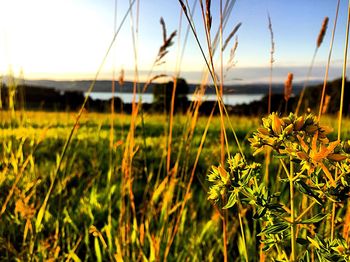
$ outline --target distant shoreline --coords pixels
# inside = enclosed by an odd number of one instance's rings
[[[44,88],[52,88],[58,91],[71,91],[86,92],[91,84],[92,80],[64,81],[44,80],[25,80],[24,82],[26,85],[43,87]],[[265,83],[258,83],[254,84],[248,84],[226,85],[224,87],[224,93],[229,94],[267,94],[269,89],[269,84]],[[112,82],[111,80],[97,80],[94,86],[93,92],[107,93],[111,92]],[[126,81],[121,87],[117,81],[115,84],[115,90],[121,93],[133,93],[133,82]],[[276,94],[282,94],[284,91],[284,83],[274,83],[272,86],[272,92]],[[293,90],[295,94],[298,94],[302,88],[302,84],[298,83],[293,83]],[[193,94],[199,85],[193,84],[188,84],[189,88],[189,94]],[[215,90],[213,86],[207,84],[206,94],[215,94]],[[149,86],[145,93],[151,94],[153,91],[153,87],[156,83]],[[144,83],[141,82],[137,84],[143,88]],[[314,85],[311,82],[310,85]]]

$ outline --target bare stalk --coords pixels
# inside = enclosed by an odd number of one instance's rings
[[[350,15],[350,0],[348,2],[348,13],[347,20],[346,35],[344,51],[343,62],[342,81],[341,92],[340,105],[338,119],[338,132],[337,137],[339,141],[341,137],[342,118],[344,103],[343,104],[344,96],[344,92],[346,81],[346,75],[348,52],[349,33]],[[332,208],[331,230],[331,240],[335,239],[334,238],[335,220],[336,207],[334,202]],[[336,168],[335,180],[337,180],[337,172],[338,170]]]
[[[323,86],[320,104],[318,117],[318,121],[320,121],[321,116],[324,103],[326,88],[327,83],[328,79],[329,70],[330,62],[332,55],[333,45],[334,41],[334,37],[336,29],[337,22],[339,9],[340,4],[340,0],[338,0],[336,11],[335,19],[334,21],[332,33],[329,50],[327,64],[325,73]]]
[[[75,131],[78,125],[81,116],[85,108],[85,106],[94,87],[98,77],[108,56],[123,25],[126,19],[129,14],[132,7],[136,0],[133,0],[130,4],[128,9],[125,14],[118,28],[111,41],[109,46],[95,75],[94,79],[90,85],[83,103],[77,115],[76,120],[72,128],[64,145],[56,168],[48,191],[38,213],[35,227],[38,229],[40,228],[46,207],[52,191],[54,187],[55,182],[60,169],[61,164],[72,138]]]
[[[268,114],[272,113],[271,112],[271,105],[272,87],[272,75],[273,71],[274,55],[275,49],[274,36],[272,28],[272,24],[271,19],[269,13],[268,15],[268,22],[269,22],[268,26],[270,33],[271,46],[270,53],[270,69],[269,86],[268,105]]]
[[[318,47],[316,47],[308,70],[307,76],[305,81],[301,92],[298,101],[297,106],[295,112],[296,115],[298,115],[303,99],[305,91],[309,81],[310,77],[311,77],[312,69],[314,65],[314,64],[318,49]]]
[[[224,82],[223,75],[223,23],[222,0],[220,0],[220,26],[219,30],[220,34],[220,66],[220,96],[222,100],[223,94],[223,80]],[[224,210],[224,214],[222,224],[223,222],[223,238],[224,262],[228,261],[227,250],[227,225],[228,221],[227,216],[227,210]],[[221,121],[220,124],[220,143],[221,161],[221,165],[224,166],[225,162],[225,142],[224,131],[225,127],[223,121]]]
[[[299,112],[300,107],[302,102],[306,87],[307,87],[311,74],[314,63],[317,53],[317,52],[320,47],[322,43],[326,32],[329,19],[328,17],[325,17],[323,21],[321,29],[318,36],[314,53],[312,59],[311,63],[308,70],[307,77],[302,90],[300,94],[297,106],[295,113],[297,115]]]
[[[291,252],[290,261],[292,262],[296,261],[296,233],[295,214],[295,209],[294,202],[295,204],[294,193],[294,179],[293,181],[294,173],[294,166],[291,158],[290,160],[290,170],[289,175],[290,195],[290,200],[291,214],[290,218],[291,226]]]
[[[242,219],[242,217],[239,211],[238,214],[238,215],[240,227],[242,238],[243,243],[244,247],[244,251],[245,257],[246,262],[250,261],[249,260],[248,257],[248,253],[246,245],[246,242],[244,230]],[[239,209],[241,209],[241,205],[239,203]]]
[[[177,217],[173,232],[172,233],[169,241],[167,244],[164,255],[164,261],[167,261],[167,257],[169,253],[172,242],[173,242],[179,226],[185,206],[190,196],[190,191],[193,180],[200,155],[202,151],[206,137],[212,118],[216,105],[217,104],[215,104],[208,119],[207,124],[206,126],[203,134],[201,140],[197,153],[196,157],[192,170],[191,174],[190,179],[187,185],[185,195],[183,200],[181,206],[179,213]]]

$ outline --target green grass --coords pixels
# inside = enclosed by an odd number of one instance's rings
[[[11,194],[5,209],[1,216],[0,237],[1,259],[15,258],[20,259],[76,258],[95,260],[100,256],[107,258],[117,253],[116,239],[120,228],[121,218],[122,162],[126,138],[130,125],[130,115],[115,115],[114,137],[115,146],[112,152],[112,174],[110,184],[107,180],[108,174],[111,170],[110,161],[109,134],[110,130],[108,114],[84,114],[69,146],[60,168],[57,181],[48,202],[41,228],[36,232],[35,227],[38,211],[48,190],[61,150],[74,123],[74,113],[26,112],[22,120],[13,120],[10,112],[2,111],[0,141],[1,153],[0,184],[1,190],[0,201],[3,207],[7,197]],[[206,123],[208,117],[200,117],[195,128],[193,140],[189,141],[187,158],[181,155],[182,166],[175,184],[173,199],[169,202],[172,208],[165,213],[161,211],[164,204],[165,192],[160,192],[161,199],[151,200],[156,189],[166,176],[165,159],[167,140],[167,118],[163,115],[144,115],[144,131],[141,127],[140,119],[136,120],[135,145],[135,153],[132,164],[134,201],[138,220],[147,222],[149,235],[145,237],[142,256],[149,257],[162,255],[169,235],[159,236],[163,223],[173,225],[176,215],[177,205],[181,203],[184,191]],[[211,165],[219,163],[220,149],[219,143],[220,129],[219,119],[215,117],[209,130],[196,170],[194,183],[191,190],[191,197],[186,206],[183,218],[169,255],[169,259],[181,259],[191,255],[199,261],[214,256],[221,256],[221,223],[215,210],[207,199],[207,187],[206,176]],[[177,157],[183,140],[183,128],[186,121],[186,116],[175,116],[173,130],[172,167]],[[249,132],[259,124],[258,119],[233,118],[240,141],[245,141]],[[98,236],[97,244],[88,229],[93,225],[100,231],[108,246],[104,247]],[[140,255],[135,249],[140,248],[140,243],[132,242],[123,244],[131,247],[123,257]],[[157,239],[160,243],[158,251],[153,251],[151,239]],[[126,214],[129,226],[133,224],[129,210]],[[110,224],[111,228],[110,238],[106,231]],[[237,249],[235,244],[231,243],[233,249]],[[238,150],[232,145],[233,152]],[[144,215],[150,219],[141,219]],[[163,219],[166,213],[169,218]],[[131,200],[126,197],[126,203]],[[146,184],[150,189],[145,190]],[[148,205],[147,212],[144,205]],[[19,170],[24,167],[23,173]]]
[[[133,217],[130,210],[122,215],[121,202],[130,203],[129,197],[123,196],[122,159],[131,116],[123,115],[115,115],[114,138],[115,146],[112,151],[112,168],[110,160],[109,134],[110,130],[109,114],[84,113],[60,168],[57,181],[50,197],[41,228],[36,232],[35,223],[39,209],[47,192],[63,146],[74,124],[74,114],[66,113],[26,112],[22,121],[12,121],[10,112],[1,111],[2,127],[0,137],[1,156],[0,181],[1,192],[0,198],[4,211],[1,215],[0,236],[0,253],[2,259],[16,258],[26,260],[32,258],[36,260],[53,258],[60,259],[66,258],[88,260],[103,258],[107,259],[119,253],[116,239],[123,239],[118,232],[123,224],[130,232],[133,226]],[[173,193],[169,196],[165,193],[172,187],[170,182],[163,190],[160,185],[166,177],[167,119],[165,115],[144,115],[144,130],[138,118],[136,122],[135,143],[135,153],[132,163],[133,182],[132,187],[136,212],[136,221],[143,224],[145,234],[142,246],[136,239],[142,239],[140,224],[127,243],[120,243],[124,260],[127,256],[132,260],[140,256],[150,259],[162,257],[171,232],[166,233],[166,228],[173,228],[178,213],[178,206],[183,202],[184,192],[208,117],[200,117],[196,125],[193,139],[188,142],[187,152],[180,153],[181,164],[178,177],[174,181]],[[191,255],[196,260],[201,261],[222,256],[221,234],[222,230],[221,220],[216,210],[207,199],[208,184],[205,178],[212,165],[218,165],[220,161],[220,122],[218,117],[214,117],[208,131],[203,149],[201,153],[190,193],[191,197],[185,208],[178,232],[167,259],[180,261]],[[259,118],[232,117],[231,121],[247,156],[252,155],[247,140],[260,123]],[[176,115],[174,121],[173,131],[172,162],[173,167],[184,141],[183,134],[186,116]],[[233,211],[229,219],[229,258],[238,257],[239,248],[235,241],[239,241],[237,218]],[[349,119],[344,120],[343,137],[349,137],[350,125]],[[324,117],[323,122],[335,127],[336,120],[331,117]],[[229,148],[232,154],[239,149],[232,143]],[[170,207],[166,211],[162,210],[168,197]],[[95,226],[98,231],[95,235],[91,233],[91,226]],[[255,234],[253,227],[248,226],[249,235]],[[251,249],[255,241],[247,236]],[[229,141],[233,141],[233,135],[227,130]],[[270,166],[271,171],[276,170],[277,162]],[[11,194],[5,209],[4,204],[10,193]],[[258,160],[264,161],[263,156],[257,156]],[[113,172],[109,181],[108,172]],[[125,219],[124,224],[120,220]]]

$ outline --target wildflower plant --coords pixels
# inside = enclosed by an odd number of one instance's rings
[[[295,261],[299,259],[303,261],[310,261],[311,255],[317,257],[321,261],[348,261],[350,254],[346,252],[348,243],[340,235],[335,238],[329,236],[329,228],[334,226],[333,222],[328,223],[333,203],[340,205],[345,201],[350,191],[350,179],[349,142],[332,141],[328,138],[331,128],[321,125],[315,116],[311,115],[298,116],[292,113],[288,116],[282,117],[275,113],[271,113],[268,117],[262,119],[262,124],[249,140],[254,156],[272,147],[273,157],[279,161],[281,167],[284,172],[276,174],[275,181],[281,183],[281,187],[268,186],[264,183],[260,169],[260,164],[254,163],[248,164],[242,155],[238,154],[228,160],[228,172],[221,166],[212,168],[212,172],[207,176],[211,185],[208,199],[216,203],[226,201],[222,204],[223,208],[230,208],[238,202],[252,207],[255,212],[254,218],[261,220],[261,241],[263,245],[263,252],[284,261]],[[289,187],[289,196],[281,190]]]
[[[228,160],[229,167],[229,171],[227,171],[221,166],[217,167],[213,166],[212,171],[208,176],[208,180],[214,184],[210,187],[208,199],[217,202],[229,195],[229,200],[223,208],[227,209],[235,205],[239,198],[239,193],[242,192],[247,196],[247,192],[243,192],[242,189],[249,188],[250,184],[253,180],[256,180],[256,176],[259,174],[260,164],[254,163],[249,165],[238,152],[236,155]]]

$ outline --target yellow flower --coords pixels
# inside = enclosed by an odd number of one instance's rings
[[[277,134],[280,135],[282,131],[282,127],[284,123],[282,119],[281,119],[275,114],[273,114],[271,115],[272,119],[272,129],[276,135]]]
[[[303,160],[303,170],[307,169],[309,175],[314,171],[317,166],[321,168],[332,186],[336,185],[335,181],[327,167],[324,164],[324,160],[327,158],[331,160],[338,159],[338,161],[345,159],[342,155],[333,153],[335,148],[339,145],[340,141],[339,140],[329,143],[328,145],[321,143],[318,146],[318,132],[317,130],[312,138],[311,144],[311,148],[305,143],[304,138],[298,137],[299,142],[301,147],[303,151],[299,152],[296,154],[299,159]],[[307,162],[307,155],[309,155],[309,158]]]

